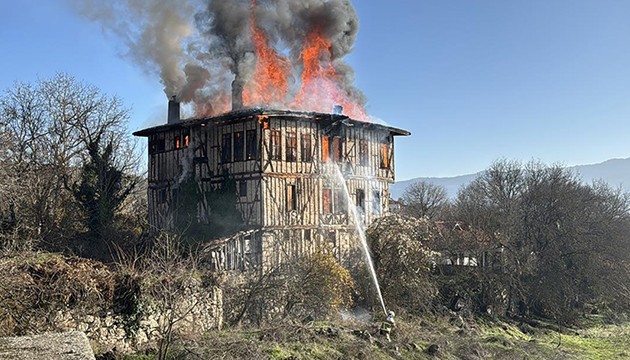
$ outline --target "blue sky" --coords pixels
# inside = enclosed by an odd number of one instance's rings
[[[630,157],[630,1],[609,1],[521,0],[517,1],[355,0],[355,5],[361,21],[359,36],[354,51],[347,59],[356,70],[356,85],[367,94],[369,113],[391,124],[412,131],[412,137],[397,139],[397,178],[401,180],[419,176],[453,176],[482,170],[494,160],[502,157],[527,161],[531,159],[574,165],[600,162],[612,158]],[[166,101],[157,75],[147,73],[123,57],[125,49],[115,37],[104,34],[98,26],[77,15],[67,1],[0,0],[1,25],[0,88],[5,89],[15,81],[33,81],[62,71],[101,88],[105,93],[119,95],[132,110],[131,131],[165,121]]]

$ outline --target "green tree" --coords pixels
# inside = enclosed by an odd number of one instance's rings
[[[89,234],[92,239],[101,243],[107,241],[107,236],[115,221],[116,214],[126,199],[133,190],[137,184],[137,178],[124,173],[121,169],[117,168],[114,159],[114,143],[110,138],[104,147],[100,146],[101,139],[97,138],[87,144],[88,158],[81,169],[80,180],[72,186],[73,195],[84,211]]]

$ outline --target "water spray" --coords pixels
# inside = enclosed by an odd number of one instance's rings
[[[335,174],[338,181],[342,187],[344,193],[352,216],[355,224],[356,230],[362,246],[365,259],[368,265],[370,273],[378,294],[381,305],[385,315],[387,316],[388,314],[382,295],[369,249],[367,241],[360,217],[356,206],[352,200],[344,177],[339,167],[335,165]]]

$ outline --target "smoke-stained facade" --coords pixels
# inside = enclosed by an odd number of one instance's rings
[[[410,135],[406,131],[381,125],[353,120],[344,115],[256,109],[228,113],[217,117],[192,119],[139,131],[134,135],[147,137],[149,145],[149,222],[156,228],[172,228],[177,209],[178,188],[184,179],[191,177],[204,192],[223,187],[228,180],[235,182],[234,200],[241,214],[246,235],[213,243],[211,257],[217,270],[241,270],[259,265],[270,266],[292,257],[311,252],[320,247],[332,248],[339,260],[347,261],[359,244],[356,234],[356,226],[350,216],[349,206],[357,206],[366,224],[388,211],[389,186],[394,180],[394,137]],[[214,211],[222,211],[200,199],[196,199],[197,219],[202,222]],[[344,175],[351,199],[347,199],[335,175],[337,166]]]

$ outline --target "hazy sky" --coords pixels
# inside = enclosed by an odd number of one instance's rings
[[[461,1],[427,0],[354,0],[361,22],[355,51],[346,59],[356,68],[357,86],[369,96],[368,112],[392,125],[412,131],[412,137],[397,139],[397,179],[402,180],[419,176],[452,176],[480,171],[499,157],[524,160],[537,159],[569,165],[601,162],[610,158],[630,157],[630,1],[527,0]],[[0,26],[0,89],[6,89],[15,81],[32,81],[53,76],[57,72],[66,72],[111,94],[118,95],[133,109],[130,131],[165,122],[166,99],[157,75],[147,73],[121,56],[126,50],[115,37],[104,34],[98,25],[77,16],[67,1],[20,0],[16,1],[0,0],[0,12],[3,20]]]

